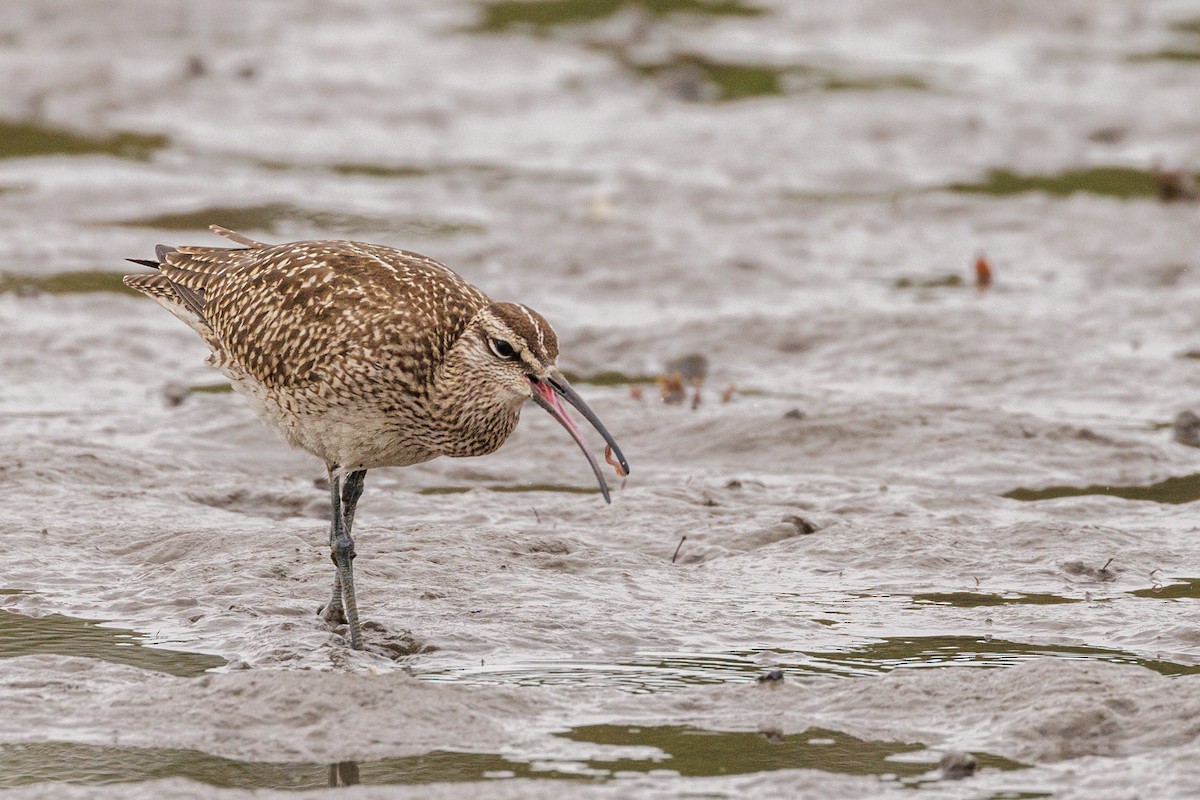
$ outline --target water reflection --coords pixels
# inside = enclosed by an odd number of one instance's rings
[[[357,761],[343,761],[329,765],[329,787],[350,786],[360,784],[362,779]]]

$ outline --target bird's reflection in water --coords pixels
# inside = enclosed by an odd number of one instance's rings
[[[332,787],[356,785],[360,784],[360,773],[357,761],[343,761],[329,765],[329,781],[328,785]]]

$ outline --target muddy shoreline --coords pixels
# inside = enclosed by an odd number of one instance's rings
[[[1200,571],[1195,517],[1200,451],[1173,440],[1172,421],[1200,405],[1200,236],[1195,225],[1197,27],[1186,4],[1168,1],[893,5],[863,1],[811,8],[785,3],[382,3],[274,5],[123,0],[105,5],[28,1],[0,23],[0,413],[0,541],[0,797],[676,797],[1189,798],[1200,783]],[[605,507],[573,443],[535,408],[496,455],[371,472],[354,530],[367,651],[355,652],[316,616],[330,578],[321,465],[279,442],[204,363],[204,345],[155,304],[121,291],[119,274],[158,244],[212,243],[211,222],[267,239],[357,238],[420,251],[448,264],[498,299],[526,301],[557,327],[565,368],[620,442],[635,471]],[[708,364],[698,402],[662,403],[656,379],[698,353]],[[938,762],[949,753],[973,753],[977,772],[956,780]],[[979,257],[990,264],[991,286],[976,286]]]

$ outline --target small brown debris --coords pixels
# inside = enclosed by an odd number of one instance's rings
[[[699,386],[693,389],[693,394],[691,402],[691,410],[697,410],[701,403],[701,396]]]
[[[1191,411],[1182,411],[1175,419],[1173,423],[1173,440],[1177,443],[1191,447],[1200,447],[1200,416]]]
[[[992,285],[993,279],[991,267],[985,255],[981,252],[977,256],[975,263],[975,287],[981,292],[985,291]]]
[[[968,777],[974,774],[978,765],[977,759],[972,754],[958,751],[948,751],[941,758],[938,766],[943,779],[956,780]]]
[[[185,76],[190,79],[196,79],[204,77],[208,74],[208,69],[205,61],[201,56],[194,54],[188,57],[185,63]]]
[[[784,419],[792,419],[799,420],[804,418],[805,414],[800,408],[793,408],[786,412],[783,416]]]
[[[1163,170],[1155,166],[1152,173],[1159,199],[1163,202],[1193,201],[1200,200],[1200,190],[1197,186],[1193,176],[1185,172],[1174,170]]]
[[[641,402],[644,398],[643,387],[639,384],[631,384],[629,387],[629,393],[630,399]]]
[[[188,385],[173,381],[165,384],[162,388],[161,392],[164,403],[168,408],[177,407],[183,404],[190,394],[190,388]]]
[[[721,403],[728,403],[731,401],[736,390],[735,384],[730,383],[721,394]]]
[[[670,375],[660,375],[655,379],[659,387],[662,401],[668,404],[678,404],[683,402],[686,398],[686,391],[683,384],[683,375],[677,372]]]

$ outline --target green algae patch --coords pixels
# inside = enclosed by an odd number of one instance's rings
[[[693,55],[683,55],[663,64],[634,65],[633,69],[643,76],[656,77],[667,75],[674,76],[679,84],[689,83],[698,85],[694,92],[680,92],[689,99],[705,99],[702,88],[711,87],[711,99],[718,102],[784,94],[784,68],[749,64],[722,63]]]
[[[921,91],[929,89],[929,85],[923,80],[915,76],[907,75],[887,75],[871,77],[840,77],[828,73],[819,87],[825,90],[833,92],[842,91],[861,91],[900,90]]]
[[[1099,647],[1027,643],[982,637],[948,635],[942,636],[889,637],[858,648],[822,652],[774,650],[773,665],[788,674],[820,674],[850,679],[881,674],[907,668],[986,669],[1009,668],[1035,659],[1050,658],[1136,665],[1165,676],[1200,675],[1200,665],[1144,657],[1132,652]],[[727,682],[731,676],[714,675],[708,682]],[[761,672],[761,666],[754,662],[745,668]],[[745,656],[756,656],[760,651],[749,651]]]
[[[291,203],[278,202],[246,206],[213,206],[191,211],[124,220],[113,223],[121,226],[149,228],[170,231],[207,231],[209,226],[215,224],[234,230],[260,232],[275,235],[288,228],[297,227],[331,231],[349,235],[395,233],[417,236],[439,236],[483,232],[483,226],[474,223],[450,222],[421,218],[386,218],[305,208]]]
[[[329,168],[336,174],[350,176],[361,176],[396,179],[408,179],[426,177],[433,173],[432,169],[410,165],[379,165],[363,163],[337,163]]]
[[[912,600],[917,604],[941,605],[964,608],[988,607],[1010,605],[1052,605],[1076,603],[1082,601],[1051,594],[1014,592],[1003,594],[965,592],[933,592],[912,595]]]
[[[617,746],[652,748],[666,754],[654,762],[626,757],[595,763],[614,773],[645,771],[651,768],[668,769],[683,777],[707,777],[804,768],[846,774],[916,776],[928,771],[930,765],[893,759],[896,755],[917,753],[926,749],[921,744],[865,741],[838,731],[814,728],[796,734],[715,731],[685,726],[637,726],[603,724],[579,727],[561,736],[574,741]]]
[[[1158,181],[1151,171],[1119,166],[1106,166],[1067,171],[1052,175],[1027,175],[1004,169],[991,169],[983,182],[951,184],[948,188],[955,192],[1007,196],[1032,192],[1042,192],[1055,196],[1063,197],[1078,193],[1085,193],[1122,199],[1158,197],[1160,191]]]
[[[23,744],[0,744],[0,789],[45,782],[64,782],[87,785],[134,784],[171,778],[222,789],[300,791],[347,785],[418,784],[453,781],[482,781],[494,772],[524,777],[584,778],[560,773],[545,776],[524,763],[493,754],[434,751],[413,756],[361,762],[350,761],[328,764],[304,762],[284,763],[243,761],[185,749],[120,747],[62,742],[39,742]]]
[[[527,483],[525,484],[497,485],[486,487],[489,491],[507,493],[549,492],[575,494],[600,494],[600,489],[593,487],[585,487],[560,484],[540,483]]]
[[[34,617],[0,609],[0,660],[28,655],[49,654],[90,658],[186,677],[199,675],[210,669],[225,665],[225,659],[211,655],[149,647],[141,644],[139,635],[132,631],[101,626],[99,622],[54,614]]]
[[[513,28],[530,28],[542,32],[556,26],[587,23],[608,19],[627,6],[634,6],[655,17],[684,13],[714,16],[734,16],[749,17],[764,15],[767,10],[732,0],[544,0],[529,2],[507,0],[485,4],[482,8],[482,16],[475,30],[479,32],[494,33],[503,32]]]
[[[188,387],[189,393],[198,394],[224,394],[233,392],[232,384],[225,382],[217,382],[208,384],[197,384]]]
[[[682,99],[698,101],[723,102],[807,92],[869,91],[894,89],[907,90],[923,90],[929,88],[921,79],[909,75],[849,76],[806,65],[771,65],[720,61],[692,53],[680,53],[663,62],[635,63],[618,56],[618,60],[643,77],[669,80],[673,83],[675,94]]]
[[[593,373],[581,373],[564,370],[563,375],[571,384],[578,384],[613,387],[637,384],[648,384],[653,383],[657,380],[656,376],[634,375],[612,370],[606,370]]]
[[[620,755],[594,755],[574,760],[558,755],[437,751],[372,761],[270,763],[236,760],[188,749],[142,748],[60,742],[0,743],[0,788],[55,782],[95,785],[140,783],[175,778],[213,787],[249,790],[303,790],[352,785],[426,784],[507,779],[602,782],[627,780],[631,775],[655,773],[659,779],[739,775],[806,767],[828,773],[898,778],[908,785],[924,782],[938,755],[920,743],[864,740],[836,730],[812,728],[796,733],[709,730],[690,726],[593,724],[554,734],[577,744],[623,749]],[[974,753],[980,769],[1017,770],[1027,765],[987,753]]]
[[[1179,20],[1171,24],[1172,30],[1182,33],[1200,35],[1200,18],[1192,18],[1190,19]]]
[[[1135,597],[1170,600],[1187,599],[1200,599],[1200,578],[1173,578],[1169,580],[1183,582],[1158,585],[1149,588],[1128,592]]]
[[[1091,485],[1085,487],[1071,486],[1054,486],[1038,489],[1020,488],[1004,493],[1003,497],[1023,501],[1039,501],[1081,496],[1099,495],[1117,497],[1128,500],[1157,502],[1167,504],[1183,504],[1200,500],[1200,473],[1170,478],[1153,484],[1136,486]]]
[[[41,275],[34,275],[19,273],[0,273],[0,294],[11,293],[31,296],[41,294],[81,294],[103,292],[136,295],[141,293],[123,284],[122,279],[124,273],[105,271],[75,271]]]
[[[146,161],[155,151],[168,147],[169,139],[162,135],[121,131],[96,136],[57,127],[26,121],[0,120],[0,158],[20,158],[40,156],[70,155],[74,156],[105,155]]]
[[[905,276],[896,279],[893,283],[893,289],[915,289],[954,288],[960,288],[965,286],[965,280],[959,274],[947,274],[928,278],[913,278]]]
[[[1167,48],[1151,53],[1136,54],[1129,57],[1129,62],[1140,63],[1162,61],[1187,62],[1200,62],[1200,50]]]
[[[597,488],[574,486],[562,484],[538,483],[483,485],[474,487],[458,486],[449,486],[427,487],[417,491],[421,495],[442,495],[466,493],[475,489],[504,493],[524,493],[547,492],[574,494],[599,494],[601,490]]]
[[[399,180],[411,180],[438,175],[455,174],[468,174],[487,181],[501,182],[513,179],[514,172],[499,166],[482,163],[444,163],[425,166],[413,164],[379,164],[348,162],[332,164],[329,169],[336,174],[346,176],[355,176]]]

